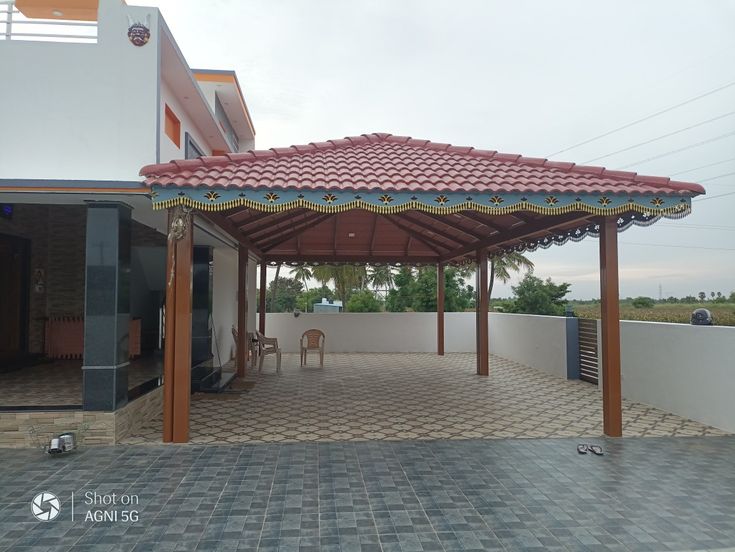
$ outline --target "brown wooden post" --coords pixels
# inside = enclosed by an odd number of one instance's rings
[[[261,334],[265,334],[266,317],[266,282],[267,266],[265,260],[261,258],[260,271],[260,279],[259,302],[259,331]]]
[[[189,419],[191,384],[192,299],[193,223],[193,218],[189,210],[183,207],[176,207],[169,211],[167,263],[167,272],[164,367],[164,442],[186,443],[189,438]]]
[[[242,377],[246,374],[248,366],[247,361],[248,356],[247,337],[248,302],[247,291],[248,260],[249,254],[248,248],[240,245],[238,249],[238,268],[237,317],[237,360],[236,358],[238,376]]]
[[[476,251],[477,274],[476,313],[476,328],[477,374],[486,376],[489,375],[489,348],[488,325],[489,308],[488,285],[488,259],[487,248],[481,248]]]
[[[443,356],[445,352],[444,319],[445,299],[445,286],[444,265],[438,263],[437,270],[437,353],[439,356]]]
[[[168,233],[166,275],[167,283],[166,288],[165,309],[163,387],[163,442],[173,442],[173,393],[175,350],[174,344],[175,326],[175,296],[174,273],[176,262],[176,247],[171,233],[172,223],[174,219],[174,209],[169,209],[167,229]]]
[[[603,398],[603,426],[605,435],[613,437],[622,437],[622,407],[621,384],[620,341],[619,286],[617,236],[617,225],[615,217],[606,217],[600,223],[600,272],[601,294],[601,322]]]

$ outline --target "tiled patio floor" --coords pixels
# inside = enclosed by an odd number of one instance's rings
[[[0,407],[21,406],[77,405],[82,404],[82,394],[83,374],[81,360],[57,360],[50,363],[32,366],[11,372],[0,374]],[[128,387],[131,389],[153,378],[161,376],[162,370],[162,358],[150,356],[132,360],[128,368]]]
[[[719,549],[735,545],[735,437],[600,439],[605,456],[578,455],[575,439],[550,439],[273,444],[261,445],[171,445],[96,447],[55,458],[33,450],[0,450],[0,551],[84,552],[202,550],[337,552],[385,552],[521,550],[603,550],[642,551]],[[137,496],[139,517],[136,523],[84,521],[89,507],[83,499],[85,492]],[[55,493],[61,501],[60,516],[47,524],[35,521],[30,512],[31,498],[43,491]],[[71,520],[71,492],[76,496],[75,518]],[[108,511],[131,510],[117,505]]]
[[[601,395],[596,386],[580,381],[567,381],[498,357],[491,358],[491,376],[485,378],[475,375],[475,357],[471,354],[451,354],[441,357],[431,354],[372,354],[327,354],[323,370],[313,363],[301,369],[297,355],[284,355],[281,375],[276,375],[273,358],[267,356],[263,374],[253,376],[256,385],[249,392],[233,396],[207,395],[191,402],[191,441],[195,443],[226,442],[230,443],[312,441],[336,441],[596,436],[602,433]],[[647,406],[624,401],[624,436],[723,435],[720,431]],[[140,432],[126,439],[127,443],[156,443],[161,441],[161,419],[150,421]]]

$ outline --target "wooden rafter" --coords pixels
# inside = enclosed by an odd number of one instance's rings
[[[261,211],[255,211],[248,209],[243,210],[238,210],[225,216],[234,224],[238,226],[245,226],[272,215],[273,213]]]
[[[299,255],[293,254],[273,254],[265,256],[266,262],[297,263],[311,264],[318,263],[358,263],[385,264],[428,264],[435,265],[438,257],[434,256],[419,255],[408,258],[400,252],[395,255],[384,255],[374,256],[367,260],[364,255],[347,254],[343,255],[319,254],[303,254]]]
[[[412,229],[401,222],[394,217],[383,215],[379,215],[382,216],[391,224],[422,243],[428,247],[438,255],[442,255],[443,253],[452,250],[445,245],[431,237],[420,233]]]
[[[310,211],[306,209],[295,209],[279,213],[268,213],[269,216],[260,218],[257,221],[249,222],[239,226],[243,232],[255,235],[265,230],[270,229],[280,224]]]
[[[423,221],[415,220],[408,217],[406,212],[394,215],[390,215],[413,225],[420,227],[445,240],[446,241],[452,242],[456,245],[465,246],[469,244],[468,242],[441,232],[437,229],[436,225]]]
[[[370,241],[369,250],[369,254],[372,256],[374,248],[374,245],[376,234],[378,219],[379,215],[376,213],[374,213],[372,225]]]
[[[467,210],[460,213],[463,216],[478,222],[498,232],[504,231],[505,229],[493,223],[489,220],[489,215],[484,215],[476,211]]]
[[[298,225],[293,227],[289,233],[281,235],[261,245],[264,252],[269,251],[281,244],[295,237],[298,239],[305,231],[324,222],[333,215],[327,214],[320,214],[315,217],[303,220]],[[300,246],[297,240],[297,253]]]
[[[436,223],[440,224],[443,227],[449,228],[453,230],[457,230],[468,236],[473,240],[487,238],[487,234],[476,232],[466,228],[457,224],[454,225],[449,221],[457,219],[449,218],[453,215],[445,215],[445,216],[421,212],[416,211],[416,212],[411,213],[411,217],[403,217],[409,220],[425,217],[430,218]]]
[[[592,216],[588,213],[576,212],[566,214],[553,217],[549,217],[536,223],[523,225],[507,231],[499,236],[495,235],[488,238],[453,251],[441,258],[442,262],[450,261],[480,248],[491,248],[510,243],[572,222],[578,221],[582,222]],[[553,220],[553,223],[549,224],[549,219]]]
[[[195,215],[200,216],[220,228],[241,245],[254,253],[258,257],[262,256],[262,250],[247,237],[243,233],[238,227],[233,224],[224,216],[219,213],[206,211],[197,211]]]
[[[272,227],[267,227],[252,234],[251,233],[252,239],[258,243],[266,243],[278,238],[282,235],[289,233],[296,226],[317,218],[321,215],[315,212],[305,212],[289,220],[287,225]]]

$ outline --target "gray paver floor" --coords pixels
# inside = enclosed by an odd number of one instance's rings
[[[546,439],[225,445],[165,445],[94,447],[56,458],[31,450],[0,450],[0,550],[87,551],[162,550],[444,551],[463,550],[702,550],[735,546],[735,436],[596,440],[605,447],[605,456],[578,455],[574,439]],[[139,516],[137,523],[86,521],[85,492],[137,495]],[[43,490],[57,494],[62,502],[58,519],[44,523],[32,519],[30,499]],[[71,522],[71,492],[76,496],[75,520]]]

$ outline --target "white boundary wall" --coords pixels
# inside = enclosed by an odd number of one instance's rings
[[[298,352],[299,340],[303,332],[310,328],[318,328],[325,332],[327,352],[436,352],[436,313],[353,313],[325,314],[303,313],[296,319],[292,314],[268,313],[266,319],[266,335],[278,338],[280,346],[284,352]],[[567,371],[566,360],[565,318],[559,317],[489,313],[489,336],[491,353],[565,378]],[[475,352],[475,314],[471,312],[445,313],[445,352]]]
[[[623,321],[621,325],[622,375],[622,394],[627,399],[647,404],[675,414],[735,433],[735,327],[700,327],[681,324]],[[320,328],[326,333],[326,352],[417,352],[432,353],[436,351],[436,313],[356,313],[324,314],[302,313],[297,319],[291,314],[268,314],[266,321],[266,335],[277,337],[283,352],[297,352],[300,335],[308,328]],[[490,313],[489,326],[491,353],[566,379],[567,372],[566,318],[559,317]],[[475,313],[445,313],[445,352],[475,352]]]
[[[675,414],[735,433],[735,327],[713,327],[663,323],[623,321],[621,325],[621,351],[622,393],[625,398],[650,405]]]

